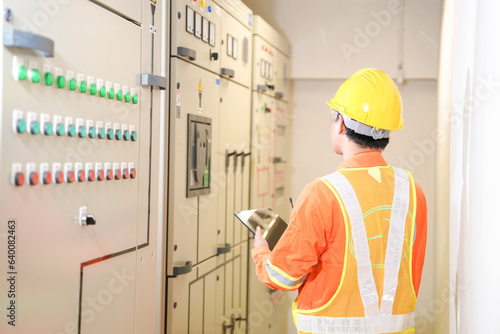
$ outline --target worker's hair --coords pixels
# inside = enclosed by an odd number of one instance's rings
[[[389,142],[389,138],[375,139],[371,137],[364,135],[359,134],[350,129],[346,127],[346,134],[347,138],[348,138],[357,144],[365,148],[382,149],[382,150],[387,146]]]

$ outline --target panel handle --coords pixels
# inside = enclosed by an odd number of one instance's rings
[[[228,243],[226,243],[226,245],[222,247],[218,247],[217,250],[217,255],[225,254],[230,252],[231,250],[231,245]]]
[[[23,48],[42,51],[46,57],[54,57],[54,40],[35,34],[28,32],[7,27],[3,29],[3,45],[6,46]]]
[[[186,47],[182,47],[180,46],[178,47],[177,48],[177,54],[178,56],[186,58],[192,61],[196,60],[196,51],[192,49]]]
[[[261,91],[263,92],[267,91],[267,86],[265,85],[257,85],[257,91]]]
[[[190,261],[186,261],[184,266],[174,266],[173,269],[173,273],[174,277],[186,274],[192,271],[192,262]]]
[[[276,92],[275,94],[275,98],[282,99],[283,99],[284,95],[282,92]]]
[[[158,87],[162,90],[166,89],[167,88],[168,80],[167,78],[161,76],[150,74],[141,74],[141,85],[145,86],[149,86]]]
[[[221,75],[226,76],[230,78],[234,78],[235,74],[235,71],[231,69],[227,68],[221,68],[221,72],[220,70]]]

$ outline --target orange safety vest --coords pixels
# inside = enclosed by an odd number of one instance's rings
[[[417,204],[415,184],[410,172],[389,166],[379,167],[361,168],[369,172],[360,174],[358,168],[344,169],[324,177],[320,179],[333,193],[340,205],[345,222],[346,240],[343,269],[340,285],[333,297],[324,305],[316,309],[298,310],[294,302],[293,312],[295,323],[300,333],[414,333],[416,296],[412,278],[412,255],[415,232],[415,220]],[[367,178],[376,178],[381,188],[367,189]]]

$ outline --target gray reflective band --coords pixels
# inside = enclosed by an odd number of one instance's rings
[[[339,193],[351,223],[352,235],[357,265],[358,282],[366,318],[337,318],[308,316],[297,313],[297,324],[300,331],[319,333],[386,333],[403,331],[414,326],[414,314],[392,315],[392,311],[397,288],[404,238],[404,234],[410,198],[410,185],[408,173],[404,170],[397,168],[393,168],[395,176],[395,185],[384,268],[384,281],[381,308],[379,312],[379,300],[373,275],[367,236],[362,211],[354,190],[345,176],[339,172],[334,173],[324,177]]]
[[[344,121],[345,126],[350,129],[359,134],[371,137],[375,139],[389,138],[390,130],[380,129],[377,130],[376,128],[361,123],[343,114],[342,114]]]
[[[356,257],[358,282],[361,296],[365,312],[365,316],[370,317],[374,317],[379,315],[379,300],[373,275],[368,242],[362,211],[354,190],[345,176],[339,172],[337,172],[325,177],[338,192],[344,204],[351,223],[352,236]]]
[[[388,333],[400,332],[414,327],[415,321],[415,312],[405,314],[375,317],[350,317],[344,318],[338,317],[334,318],[330,317],[324,317],[296,314],[297,329],[302,332],[313,333],[341,333],[345,334]]]
[[[395,185],[388,238],[384,269],[384,280],[383,293],[380,311],[381,315],[392,315],[393,311],[393,305],[398,283],[398,278],[401,261],[406,221],[406,217],[408,213],[410,188],[408,173],[404,170],[397,168],[393,168],[395,175]]]
[[[301,284],[306,279],[307,275],[304,275],[300,278],[293,278],[290,276],[287,277],[274,268],[276,268],[276,267],[272,265],[268,259],[265,264],[268,275],[278,281],[282,287],[287,288],[296,288],[296,286]]]

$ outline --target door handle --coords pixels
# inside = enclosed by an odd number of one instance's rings
[[[178,47],[177,48],[177,55],[184,58],[188,59],[192,61],[196,60],[196,51],[192,49],[186,47],[182,47],[180,46]]]
[[[11,28],[3,28],[3,46],[16,47],[42,51],[46,57],[54,57],[54,41],[50,39],[43,36],[24,31]]]

